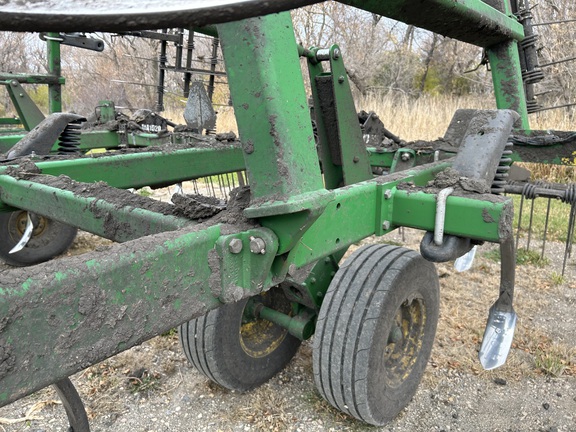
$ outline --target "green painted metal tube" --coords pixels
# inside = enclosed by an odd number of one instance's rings
[[[452,235],[485,241],[498,242],[503,238],[503,232],[512,228],[504,226],[512,221],[513,205],[510,199],[493,195],[489,196],[483,196],[476,194],[468,194],[461,196],[452,196],[448,197],[446,208],[445,233]],[[409,190],[396,190],[393,195],[393,201],[391,219],[391,226],[404,226],[433,232],[434,228],[436,209],[436,195],[423,192],[413,192]],[[483,198],[481,201],[477,197]]]
[[[117,200],[111,202],[98,197],[91,197],[92,191],[81,194],[26,180],[19,180],[6,175],[0,175],[0,200],[7,205],[34,212],[41,215],[82,229],[92,233],[118,242],[122,242],[148,235],[166,231],[172,231],[193,223],[188,219],[165,215],[122,203],[127,198],[119,196]],[[131,196],[128,191],[117,191]],[[137,199],[146,200],[143,196]]]
[[[0,287],[0,407],[7,404],[183,323],[221,305],[217,295],[212,293],[220,289],[218,262],[212,255],[215,244],[221,233],[221,226],[217,225],[197,231],[165,233],[114,246],[105,251],[46,263],[24,269],[3,271]]]
[[[62,112],[62,84],[60,83],[61,71],[61,57],[60,42],[57,40],[53,40],[59,38],[59,33],[48,33],[48,37],[54,39],[47,39],[48,72],[56,78],[55,82],[49,84],[49,113]]]
[[[343,0],[343,2],[367,11],[391,18],[426,29],[442,35],[483,47],[488,47],[512,39],[519,41],[524,38],[524,32],[521,24],[513,17],[507,16],[480,0]]]
[[[299,268],[338,251],[371,235],[382,235],[400,226],[406,226],[428,231],[434,231],[436,208],[436,194],[432,191],[424,192],[426,183],[433,178],[436,173],[447,167],[447,163],[435,163],[390,175],[336,190],[334,200],[327,205],[323,213],[305,233],[290,253],[287,262]],[[510,199],[493,195],[468,194],[460,197],[456,196],[448,198],[444,231],[448,234],[493,242],[499,242],[511,228],[513,207]],[[396,188],[399,184],[404,184],[400,189]]]
[[[0,81],[7,81],[16,80],[21,83],[36,84],[65,84],[65,78],[60,76],[60,77],[48,74],[20,74],[12,73],[0,72]]]
[[[517,112],[521,118],[521,124],[516,127],[525,130],[530,130],[527,107],[521,68],[517,41],[509,40],[490,47],[487,52],[491,68],[495,95],[496,99],[496,104],[499,109],[511,109]]]
[[[286,200],[297,195],[324,189],[318,161],[305,91],[299,63],[299,57],[290,14],[286,12],[217,26],[222,46],[230,90],[246,160],[246,165],[251,187],[252,203]]]
[[[168,151],[142,152],[122,154],[120,153],[108,156],[87,157],[69,160],[60,160],[37,162],[36,166],[44,174],[56,176],[63,174],[77,181],[89,183],[103,181],[111,186],[119,188],[138,188],[146,186],[158,187],[196,178],[244,170],[244,162],[241,149],[232,145],[215,149],[195,148]],[[0,175],[6,172],[7,167],[0,167]]]

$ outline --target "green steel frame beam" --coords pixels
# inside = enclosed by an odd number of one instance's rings
[[[490,47],[486,50],[488,56],[491,69],[496,100],[496,104],[499,109],[511,109],[517,112],[521,118],[520,123],[517,128],[525,130],[530,130],[526,100],[519,55],[517,40],[509,40]]]
[[[217,26],[225,60],[225,64],[240,135],[245,154],[246,165],[254,204],[275,201],[284,201],[296,196],[324,189],[314,142],[313,133],[307,106],[307,100],[299,64],[299,56],[290,14],[286,12]]]
[[[248,239],[232,234],[236,227],[223,225],[199,226],[187,230],[161,234],[114,246],[103,252],[95,252],[87,256],[69,258],[28,268],[3,272],[0,294],[0,407],[179,325],[227,302],[238,301],[270,287],[273,282],[261,269],[268,269],[276,251],[273,235],[263,230],[254,230],[246,234],[266,238],[267,250],[266,254],[251,254],[252,266],[257,267],[245,287],[230,286],[220,271],[220,261],[217,250],[225,249],[232,238]]]
[[[134,133],[124,134],[124,138],[119,132],[111,131],[100,131],[96,130],[83,132],[81,136],[79,149],[83,151],[88,151],[94,149],[114,149],[121,148],[123,145],[127,147],[143,147],[163,145],[169,143],[169,137],[145,133]],[[12,135],[8,135],[0,136],[0,153],[5,153],[25,136],[19,131]],[[56,144],[51,151],[56,152],[59,144]]]
[[[12,73],[0,72],[0,81],[10,81],[15,80],[20,83],[33,84],[45,84],[49,85],[52,84],[65,84],[65,77],[57,77],[52,75],[46,74],[20,74]]]
[[[61,51],[60,42],[53,39],[58,39],[59,35],[58,33],[48,33],[48,39],[46,40],[48,61],[48,72],[57,79],[55,82],[48,84],[49,88],[49,113],[62,112],[62,86],[59,79],[62,75],[61,70]]]
[[[86,193],[76,193],[29,180],[19,180],[3,174],[0,178],[0,200],[6,205],[36,213],[41,215],[82,229],[92,233],[118,242],[122,242],[165,231],[174,231],[193,222],[187,219],[164,215],[131,205],[127,205],[120,201],[115,202],[89,195],[97,192],[86,188]],[[54,177],[39,175],[38,180],[42,177],[50,179]],[[131,195],[128,191],[120,191],[126,194]]]
[[[45,118],[44,115],[30,97],[24,90],[18,81],[12,80],[13,81],[0,82],[0,84],[4,84],[14,106],[22,123],[27,131],[31,130],[39,124]]]
[[[429,30],[442,35],[483,47],[488,47],[512,39],[519,41],[525,37],[522,25],[514,18],[502,13],[480,0],[343,0],[342,2],[376,14],[391,18]]]
[[[364,182],[336,190],[334,200],[329,203],[322,214],[301,238],[297,244],[290,252],[285,265],[293,264],[298,268],[343,249],[371,235],[383,235],[400,226],[412,227],[426,231],[434,231],[436,208],[436,197],[434,192],[426,189],[425,185],[434,178],[436,174],[450,166],[450,162],[437,162],[394,174],[378,177],[372,181]],[[506,224],[510,224],[513,211],[511,199],[492,195],[462,194],[449,198],[446,211],[445,233],[490,242],[499,242],[506,230]]]
[[[146,186],[161,187],[192,179],[244,170],[244,162],[241,149],[233,146],[225,146],[213,149],[195,148],[171,151],[145,152],[122,154],[107,156],[87,157],[69,160],[59,160],[40,162],[35,164],[41,173],[54,176],[65,175],[79,182],[91,183],[99,181],[103,181],[109,185],[118,188],[140,188]],[[6,172],[9,167],[0,167],[0,190],[3,186]],[[5,207],[0,201],[0,212]]]

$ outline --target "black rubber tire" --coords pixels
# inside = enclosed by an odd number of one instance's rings
[[[439,313],[439,285],[435,267],[414,251],[399,247],[384,245],[371,245],[356,250],[337,272],[327,292],[320,311],[313,343],[313,366],[316,385],[323,397],[336,408],[372,425],[381,426],[392,420],[411,400],[420,382],[432,349]]]
[[[245,321],[244,310],[250,298],[238,302],[225,305],[209,312],[204,316],[188,322],[180,326],[179,331],[180,340],[186,357],[201,373],[214,382],[226,388],[242,392],[251,390],[265,383],[288,364],[296,353],[301,343],[299,339],[291,335],[284,329],[266,320],[260,319]],[[253,299],[275,310],[289,313],[291,306],[281,289],[273,289]]]
[[[21,238],[24,231],[27,212],[22,210],[0,214],[0,259],[6,263],[15,266],[27,266],[36,264],[47,261],[64,252],[68,249],[75,239],[77,232],[77,228],[66,225],[44,217],[38,216],[40,223],[26,246],[21,251],[11,254],[9,252],[18,242]]]

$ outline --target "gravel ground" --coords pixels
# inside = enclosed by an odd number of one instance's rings
[[[552,263],[544,269],[530,266],[518,266],[516,308],[519,318],[515,341],[508,363],[496,371],[482,371],[477,360],[477,352],[489,306],[496,298],[499,264],[485,257],[486,249],[480,252],[472,269],[465,274],[456,273],[450,264],[438,265],[442,294],[441,318],[433,352],[423,380],[413,400],[393,422],[382,428],[369,427],[340,413],[324,401],[316,391],[312,377],[312,351],[310,341],[304,343],[296,356],[287,368],[259,389],[245,394],[227,391],[210,382],[189,365],[179,347],[177,335],[173,333],[156,338],[78,374],[73,378],[86,405],[93,431],[161,432],[274,430],[279,431],[351,431],[370,430],[393,431],[576,431],[576,319],[573,311],[576,304],[576,285],[574,258],[570,264],[567,277],[560,283],[553,277],[557,272],[563,245],[552,245]],[[33,432],[64,431],[68,428],[64,412],[52,389],[46,389],[0,410],[0,432],[27,431]],[[84,234],[77,240],[76,252],[93,245],[95,239]],[[415,234],[408,232],[406,242],[413,247],[417,244]],[[399,242],[401,238],[397,235],[387,239]]]

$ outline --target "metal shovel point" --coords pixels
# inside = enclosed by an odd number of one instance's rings
[[[34,230],[34,226],[29,211],[27,214],[27,222],[25,230],[22,237],[18,243],[9,251],[9,254],[17,253],[23,249],[27,244],[31,238]]]
[[[501,270],[500,293],[499,297],[490,309],[487,323],[482,343],[479,354],[479,360],[484,369],[491,370],[501,366],[505,363],[510,350],[517,320],[517,316],[512,306],[514,290],[515,268],[515,257],[514,244],[511,236],[500,243],[501,261]]]

